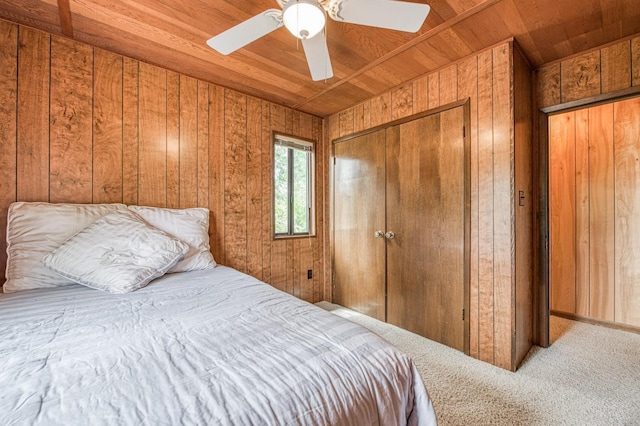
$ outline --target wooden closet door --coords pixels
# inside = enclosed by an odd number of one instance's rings
[[[466,200],[464,125],[463,106],[395,126],[387,129],[387,230],[395,234],[394,238],[387,240],[387,321],[398,326],[465,352],[465,322],[462,317],[465,304],[465,281],[469,275],[465,273],[465,207]]]
[[[375,237],[375,231],[385,231],[385,134],[383,130],[335,144],[334,149],[335,160],[334,175],[334,302],[380,320],[385,321],[385,238]]]

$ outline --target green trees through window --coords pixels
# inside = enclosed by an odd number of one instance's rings
[[[313,202],[313,145],[309,142],[281,135],[276,135],[274,145],[274,232],[276,237],[300,235],[309,235],[313,233],[312,224],[313,212],[312,208]]]

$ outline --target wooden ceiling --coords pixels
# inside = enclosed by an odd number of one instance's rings
[[[205,44],[207,39],[269,8],[279,8],[275,0],[0,0],[0,18],[61,35],[265,99],[323,117],[339,111],[470,54],[511,37],[515,38],[535,67],[640,32],[640,0],[410,0],[416,2],[429,3],[432,9],[422,28],[414,34],[328,21],[327,28],[328,44],[335,76],[328,80],[316,82],[311,80],[302,47],[284,27],[228,56],[220,55]]]

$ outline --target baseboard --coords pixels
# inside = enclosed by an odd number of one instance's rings
[[[633,326],[609,321],[595,319],[588,317],[567,313],[559,311],[551,310],[549,314],[556,316],[572,320],[606,327],[635,333],[640,335],[640,327]]]

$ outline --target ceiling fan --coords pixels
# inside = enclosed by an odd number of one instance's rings
[[[327,79],[333,76],[324,30],[327,14],[336,21],[410,32],[415,32],[420,29],[430,10],[430,5],[392,0],[276,0],[283,10],[269,9],[209,39],[206,43],[221,54],[227,55],[283,26],[287,28],[293,35],[301,40],[312,78],[315,81]]]

